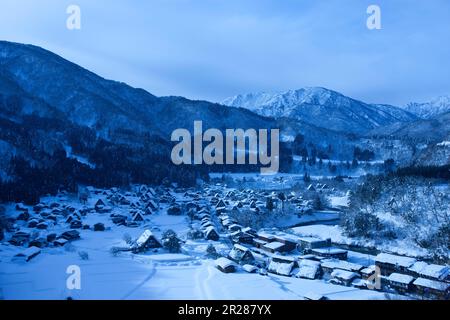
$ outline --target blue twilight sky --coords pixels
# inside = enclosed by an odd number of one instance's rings
[[[277,91],[300,88],[306,86],[323,86],[368,102],[402,104],[412,101],[426,101],[436,96],[450,94],[450,1],[446,0],[266,0],[133,0],[120,1],[99,0],[0,0],[0,39],[35,44],[55,52],[107,78],[126,82],[134,86],[141,87],[156,95],[181,95],[190,98],[217,101],[236,94],[257,91]],[[369,31],[366,27],[366,9],[371,4],[378,4],[382,11],[382,30]],[[66,9],[72,3],[81,7],[82,30],[71,31],[66,28]]]

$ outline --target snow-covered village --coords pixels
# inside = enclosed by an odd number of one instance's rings
[[[200,188],[181,188],[173,184],[155,187],[144,185],[135,185],[128,189],[113,188],[109,189],[83,188],[76,194],[61,192],[53,197],[45,197],[35,206],[12,204],[6,207],[8,228],[0,249],[1,264],[0,285],[3,298],[80,299],[307,299],[448,299],[450,290],[450,269],[448,265],[434,263],[431,252],[420,247],[407,238],[368,241],[362,238],[347,236],[342,223],[343,211],[347,210],[353,198],[353,191],[344,189],[347,183],[323,179],[305,182],[302,177],[289,176],[271,178],[270,188],[264,188],[268,183],[243,175],[218,175]],[[78,265],[82,272],[82,290],[70,290],[66,288],[66,268],[70,265]],[[261,188],[246,188],[247,185],[259,184]]]
[[[0,304],[14,303],[18,300],[52,300],[65,305],[95,300],[144,301],[153,315],[171,316],[177,312],[184,319],[202,319],[221,315],[261,316],[301,310],[300,304],[317,306],[312,300],[328,300],[323,304],[344,305],[341,301],[355,300],[379,304],[443,304],[450,300],[450,45],[449,0],[403,1],[379,0],[372,5],[363,1],[188,0],[119,2],[78,0],[73,4],[52,0],[2,0],[0,6]],[[113,305],[100,310],[134,310]],[[20,308],[16,305],[13,310],[49,310],[53,308]],[[359,314],[349,307],[342,314]]]

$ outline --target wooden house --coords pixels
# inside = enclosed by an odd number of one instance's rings
[[[419,277],[432,280],[443,281],[450,281],[450,269],[448,266],[432,264],[427,263],[422,261],[418,261],[409,268],[409,273],[413,276],[417,278]]]
[[[268,242],[257,238],[253,240],[254,246],[257,248],[262,249],[262,247],[268,243]]]
[[[235,244],[229,254],[229,258],[234,261],[240,264],[251,264],[255,260],[251,252],[248,248],[238,244]]]
[[[15,255],[13,258],[14,261],[21,260],[23,260],[27,262],[29,261],[41,253],[41,249],[40,249],[36,247],[30,247]]]
[[[364,268],[363,266],[358,264],[352,263],[345,261],[333,259],[328,259],[330,260],[326,260],[322,261],[321,266],[322,270],[325,275],[331,275],[331,273],[337,269],[342,270],[358,273]]]
[[[144,217],[140,211],[136,211],[138,212],[135,212],[132,216],[131,220],[134,222],[143,222],[145,220]]]
[[[307,252],[313,249],[322,248],[331,246],[331,239],[328,239],[324,240],[314,237],[299,237],[298,242],[299,246],[302,250]]]
[[[329,248],[320,248],[312,249],[311,252],[312,254],[325,258],[337,259],[342,260],[347,260],[348,251],[346,250],[341,249],[332,247],[327,247]]]
[[[422,278],[417,278],[413,283],[416,290],[416,293],[425,298],[438,299],[446,300],[450,299],[450,283]]]
[[[218,241],[220,237],[218,233],[213,226],[210,226],[206,228],[204,232],[205,238],[205,239],[209,240]]]
[[[273,242],[266,243],[266,244],[262,246],[262,249],[268,252],[273,253],[279,252],[279,253],[288,251],[287,250],[286,245],[283,243],[277,241],[273,241]]]
[[[247,244],[252,245],[254,244],[254,236],[248,233],[240,231],[236,232],[232,237],[233,241],[243,244]]]
[[[136,241],[132,248],[131,248],[133,252],[144,252],[149,249],[157,248],[161,248],[162,246],[161,244],[156,238],[150,230],[145,230]]]
[[[289,252],[295,250],[297,247],[298,238],[294,236],[287,234],[283,234],[285,235],[275,235],[274,238],[275,241],[282,243],[285,245],[284,248],[285,252]]]
[[[400,256],[385,253],[381,253],[375,257],[375,265],[380,268],[382,276],[388,276],[392,273],[401,273],[408,274],[409,268],[417,262],[416,259],[408,257]]]
[[[349,271],[339,269],[335,269],[331,274],[331,278],[330,282],[335,284],[347,286],[350,286],[355,279],[359,277],[357,273]]]
[[[393,273],[388,276],[383,282],[387,282],[388,285],[392,288],[401,293],[406,293],[412,290],[412,284],[415,279],[412,276],[404,274],[397,273]]]
[[[360,271],[360,273],[362,277],[363,280],[367,280],[374,275],[376,271],[376,267],[375,265],[371,265],[371,266],[364,268]]]
[[[286,256],[280,256],[274,255],[270,260],[268,267],[268,271],[276,274],[286,276],[290,276],[291,273],[293,269],[296,265],[296,261],[295,258]]]
[[[234,262],[229,259],[225,258],[226,257],[221,257],[215,261],[215,264],[217,268],[218,269],[222,272],[227,273],[232,273],[236,271],[236,266]]]
[[[301,278],[313,280],[318,278],[321,274],[321,269],[320,262],[312,260],[304,259],[302,259],[298,261],[298,271],[295,275],[296,277]]]

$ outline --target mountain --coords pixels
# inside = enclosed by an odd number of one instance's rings
[[[131,182],[140,183],[161,183],[165,179],[185,185],[191,185],[197,178],[206,176],[207,170],[199,166],[176,166],[171,163],[170,155],[173,144],[170,140],[173,129],[184,128],[193,131],[194,121],[203,121],[203,129],[214,128],[272,128],[276,126],[276,121],[240,108],[225,108],[221,105],[203,101],[194,101],[179,97],[157,97],[142,89],[134,88],[123,83],[105,79],[51,52],[36,46],[0,41],[0,200],[35,202],[40,194],[54,193],[61,187],[74,191],[78,183],[105,186],[127,185]]]
[[[123,83],[105,79],[44,49],[34,46],[0,41],[0,89],[4,96],[9,95],[25,99],[20,110],[16,110],[16,114],[37,114],[50,117],[57,115],[79,125],[95,129],[103,138],[119,130],[132,130],[135,134],[146,132],[159,134],[168,139],[172,130],[178,128],[192,128],[194,120],[203,120],[205,127],[228,128],[252,126],[271,127],[272,121],[245,110],[234,108],[226,111],[219,105],[202,101],[193,101],[179,97],[157,97],[142,89],[133,88]],[[34,103],[29,103],[30,98]]]
[[[375,129],[368,134],[372,136],[383,136],[389,138],[404,139],[427,143],[438,143],[446,140],[450,140],[450,112],[445,112],[447,113],[437,115],[428,119],[421,119],[405,124],[396,124]]]
[[[392,106],[384,105],[368,104],[345,96],[337,92],[328,89],[317,87],[312,87],[272,94],[270,93],[251,93],[237,96],[226,99],[221,103],[227,106],[245,108],[265,116],[278,118],[282,117],[305,121],[316,126],[339,131],[359,134],[364,133],[375,128],[399,122],[406,122],[418,119],[414,115],[402,109]]]
[[[414,114],[421,118],[425,119],[429,119],[443,113],[450,112],[450,96],[441,96],[434,99],[429,102],[421,103],[410,103],[404,107],[404,111],[405,110]]]

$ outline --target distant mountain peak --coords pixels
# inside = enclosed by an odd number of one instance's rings
[[[269,93],[268,92],[242,94],[224,100],[222,103],[228,106],[245,108],[264,116],[279,118],[289,118],[304,121],[322,127],[344,132],[357,133],[363,133],[378,127],[392,124],[398,122],[407,122],[417,118],[408,112],[399,108],[392,106],[368,104],[346,96],[338,92],[322,87],[306,87],[298,89],[275,93]]]
[[[416,115],[421,118],[425,119],[429,119],[445,113],[450,111],[450,96],[445,95],[434,98],[428,102],[421,103],[413,102],[406,105],[404,109]]]

